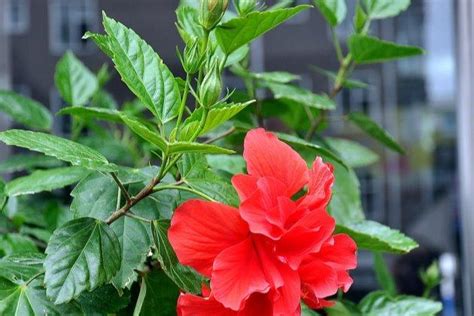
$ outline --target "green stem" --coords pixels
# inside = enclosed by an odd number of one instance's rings
[[[116,173],[112,172],[111,175],[114,180],[118,186],[122,194],[123,194],[127,201],[129,201],[131,198],[127,190],[123,184],[117,176]]]
[[[183,191],[190,192],[199,196],[207,200],[215,202],[216,200],[202,192],[196,190],[189,187],[173,185],[162,185],[164,186],[159,186],[154,189],[154,192],[157,192],[165,190],[179,190]]]
[[[340,63],[342,63],[344,58],[340,44],[339,39],[336,32],[335,33],[335,29],[331,27],[331,31],[332,39],[336,52],[337,57]]]
[[[191,76],[188,72],[186,75],[186,77],[185,86],[181,103],[179,109],[177,121],[176,126],[176,135],[179,135],[180,127],[181,122],[186,104],[189,92],[189,87],[191,80]]]
[[[45,271],[41,271],[32,276],[29,280],[25,282],[25,286],[27,286],[34,280],[45,273]]]

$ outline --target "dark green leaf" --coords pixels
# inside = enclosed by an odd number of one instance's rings
[[[59,167],[62,163],[62,162],[52,157],[40,155],[36,155],[26,154],[27,155],[20,154],[12,155],[8,158],[0,162],[0,173],[11,173],[26,170],[30,170],[38,168],[48,168]]]
[[[442,304],[428,299],[411,296],[404,296],[390,297],[387,293],[380,291],[373,292],[368,295],[359,303],[359,307],[364,316],[394,315],[413,316],[433,316],[438,314],[442,309]]]
[[[363,167],[371,165],[375,163],[379,160],[379,156],[376,153],[364,146],[363,146],[356,142],[344,139],[336,138],[325,138],[325,140],[334,151],[338,153],[342,160],[349,166],[353,168]]]
[[[371,19],[381,19],[395,16],[400,14],[401,12],[406,10],[409,6],[411,1],[409,0],[364,0],[365,5],[368,13]]]
[[[375,270],[377,280],[379,284],[384,291],[391,296],[396,296],[397,292],[395,281],[382,254],[378,252],[374,252],[373,254]]]
[[[67,52],[60,60],[56,66],[55,81],[57,89],[64,100],[68,105],[75,106],[82,106],[87,103],[98,88],[98,82],[96,76],[75,57],[72,52]]]
[[[218,26],[215,31],[217,39],[224,52],[228,55],[240,47],[249,43],[260,36],[288,20],[302,11],[311,7],[307,5],[301,5],[292,8],[258,12],[253,12],[243,17],[235,18]]]
[[[392,136],[369,117],[361,113],[351,113],[348,115],[348,119],[369,135],[391,149],[402,154],[405,153],[404,149],[398,144]]]
[[[0,112],[3,112],[10,116],[13,120],[31,128],[43,130],[50,130],[52,123],[52,116],[45,106],[33,100],[17,94],[13,92],[5,91],[0,91]]]
[[[336,108],[335,101],[328,97],[329,96],[315,94],[308,90],[292,85],[288,84],[272,83],[268,82],[263,85],[270,89],[274,95],[275,99],[283,99],[290,100],[303,105],[313,108],[325,110],[332,110]]]
[[[92,149],[88,147],[69,140],[52,135],[38,132],[34,132],[23,130],[7,130],[9,131],[0,132],[0,140],[8,145],[12,145],[43,153],[46,155],[55,157],[61,160],[69,162],[74,165],[93,170],[108,171],[113,171],[117,168],[108,162],[104,156]]]
[[[125,291],[121,296],[118,292],[112,285],[105,285],[91,292],[84,292],[78,297],[77,301],[79,302],[82,309],[87,315],[103,315],[114,314],[118,312],[123,308],[127,307],[130,302],[131,296],[129,291]]]
[[[379,39],[375,37],[364,35],[355,34],[349,38],[348,45],[353,58],[358,64],[364,64],[377,63],[424,54],[424,50],[415,46],[399,45],[395,43]]]
[[[161,265],[161,267],[168,277],[182,290],[186,292],[196,293],[201,293],[201,286],[204,279],[196,272],[190,268],[180,264],[169,242],[167,233],[169,226],[169,221],[154,221],[152,224],[152,232],[156,249],[157,249],[156,256]]]
[[[159,315],[168,316],[176,315],[176,306],[179,293],[179,289],[167,275],[161,271],[153,271],[153,272],[143,276],[146,288],[145,295],[141,308],[140,315],[146,316],[151,315],[156,315],[159,310]]]
[[[168,146],[167,141],[156,131],[152,130],[137,120],[132,118],[128,116],[121,112],[120,116],[125,124],[135,133],[142,138],[154,145],[158,147],[161,151],[165,152]]]
[[[15,255],[11,255],[4,257],[0,259],[0,278],[4,278],[13,282],[17,282],[21,281],[25,282],[42,271],[43,269],[44,255],[36,252],[30,253],[24,253]]]
[[[341,233],[347,233],[355,240],[359,248],[375,251],[398,253],[407,253],[418,247],[418,244],[412,239],[397,230],[395,230],[376,222],[364,220],[364,221],[349,223],[339,223],[336,230]]]
[[[33,194],[45,191],[50,191],[62,188],[78,182],[88,174],[88,171],[80,167],[63,167],[65,168],[60,168],[44,170],[39,170],[34,172],[30,175],[14,179],[6,185],[6,192],[8,196],[15,196]]]
[[[120,114],[117,110],[102,108],[86,107],[67,107],[60,110],[57,114],[64,115],[70,115],[79,117],[85,119],[91,119],[104,120],[114,122],[122,122]]]
[[[338,26],[345,18],[347,13],[347,9],[346,5],[345,0],[314,0],[315,5],[319,10],[329,24],[333,27]]]
[[[78,296],[84,291],[91,291],[103,284],[109,282],[120,269],[121,259],[121,250],[119,241],[111,228],[103,222],[92,218],[81,218],[68,222],[56,230],[51,238],[46,251],[47,256],[44,265],[46,271],[45,280],[48,297],[53,299],[55,304],[65,303]]]
[[[117,70],[129,88],[148,108],[162,123],[166,123],[176,116],[180,101],[180,94],[178,86],[172,73],[153,49],[132,30],[120,23],[108,17],[104,14],[104,26],[106,31],[109,36],[109,42],[110,48],[113,53],[113,60]]]

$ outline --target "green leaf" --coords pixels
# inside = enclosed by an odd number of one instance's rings
[[[12,155],[7,159],[3,160],[0,164],[0,173],[10,173],[27,170],[28,171],[38,168],[50,168],[59,167],[62,163],[62,162],[52,157],[40,155],[22,154],[15,154],[17,155]]]
[[[442,309],[442,304],[428,299],[417,297],[404,295],[395,297],[391,297],[386,293],[381,291],[377,291],[371,293],[362,299],[362,300],[359,304],[359,308],[364,316],[394,315],[413,316],[433,316],[438,314]]]
[[[238,155],[207,155],[207,161],[210,167],[215,170],[219,170],[224,171],[232,175],[242,173],[244,173],[246,168],[246,163],[242,156]]]
[[[177,20],[179,32],[184,42],[188,44],[193,41],[204,37],[204,30],[200,23],[199,18],[199,13],[197,9],[190,6],[184,5],[180,5],[176,11]]]
[[[410,5],[411,0],[364,0],[365,5],[368,13],[371,19],[381,19],[396,16],[400,14],[401,12],[406,10]]]
[[[365,29],[367,24],[368,18],[367,14],[365,12],[359,2],[356,6],[356,11],[353,18],[354,29],[357,34],[362,33],[366,31]]]
[[[350,222],[342,223],[338,223],[337,230],[338,233],[347,233],[355,240],[359,248],[377,251],[395,253],[407,253],[418,247],[418,244],[412,239],[397,230],[388,227],[377,222],[364,220],[364,221],[349,223]]]
[[[306,304],[302,303],[301,304],[301,315],[304,316],[316,316],[320,315],[320,314],[313,310],[309,308]]]
[[[12,92],[0,90],[0,112],[3,112],[10,116],[13,120],[33,129],[46,130],[50,130],[52,123],[52,116],[46,107],[38,102]]]
[[[125,291],[121,296],[118,292],[112,285],[105,285],[91,292],[84,292],[78,297],[77,301],[79,302],[82,309],[86,315],[103,315],[114,314],[118,312],[129,305],[131,298],[130,291]]]
[[[5,182],[0,177],[0,212],[2,211],[5,204],[7,200],[7,195],[5,191]]]
[[[62,115],[70,115],[85,119],[93,119],[109,121],[114,122],[123,122],[120,116],[120,112],[116,110],[104,108],[86,107],[67,107],[60,110],[57,114]]]
[[[15,196],[33,194],[40,192],[53,190],[62,188],[78,182],[88,174],[87,170],[80,167],[63,167],[65,168],[60,168],[45,170],[39,170],[34,172],[30,175],[14,179],[6,185],[6,192],[8,196]]]
[[[315,5],[319,10],[329,24],[333,27],[338,26],[345,18],[347,13],[347,9],[346,5],[345,0],[314,0]]]
[[[90,291],[110,281],[120,268],[121,260],[121,252],[119,240],[111,228],[103,222],[92,218],[81,218],[68,222],[56,230],[51,238],[46,251],[47,256],[44,265],[46,271],[45,280],[48,296],[57,304],[65,303],[80,295],[85,290]]]
[[[344,301],[336,301],[334,305],[325,309],[325,313],[326,312],[328,316],[363,316],[360,311],[357,305],[356,304],[346,300],[342,300]]]
[[[350,113],[348,116],[349,121],[350,121],[356,125],[362,130],[375,139],[389,148],[404,155],[405,152],[403,148],[398,144],[392,136],[369,117],[361,113]]]
[[[223,51],[228,55],[230,54],[240,47],[249,43],[260,36],[288,20],[305,9],[311,8],[307,5],[301,5],[296,7],[285,9],[281,9],[258,12],[253,12],[243,17],[234,18],[229,21],[218,26],[215,31],[216,37]]]
[[[379,160],[379,156],[376,153],[364,146],[363,146],[356,142],[344,139],[336,138],[328,138],[330,137],[324,139],[334,151],[338,153],[342,160],[349,166],[353,168],[356,168],[369,166],[375,163]]]
[[[362,64],[378,63],[398,59],[420,55],[426,52],[422,49],[415,46],[399,45],[395,43],[378,39],[378,38],[365,35],[355,34],[350,37],[348,41],[348,46],[353,58],[357,63]]]
[[[378,252],[374,252],[373,254],[375,270],[376,277],[379,284],[384,291],[391,296],[395,296],[397,293],[395,281],[391,273],[388,268],[388,266],[382,254]]]
[[[9,233],[7,234],[0,235],[0,255],[14,255],[21,254],[32,253],[39,252],[34,242],[31,238],[15,233]]]
[[[347,167],[345,163],[335,154],[329,150],[316,144],[311,143],[300,138],[296,136],[291,135],[282,133],[276,133],[279,139],[294,146],[299,146],[313,150],[318,154],[325,158],[333,160],[343,166]]]
[[[69,162],[73,165],[82,167],[93,170],[107,171],[113,171],[117,168],[108,162],[104,156],[92,149],[88,147],[69,140],[48,134],[23,130],[12,130],[0,132],[0,140],[8,145],[12,145],[43,153],[43,154],[54,157],[61,160]]]
[[[180,94],[178,86],[172,73],[153,49],[132,30],[120,23],[108,17],[104,14],[104,27],[110,39],[110,48],[114,55],[113,60],[117,70],[128,87],[148,108],[163,124],[176,117],[180,101]]]
[[[335,101],[328,97],[329,96],[315,94],[308,90],[292,85],[288,84],[270,83],[268,82],[263,85],[270,89],[274,95],[275,99],[281,99],[290,100],[295,102],[312,108],[326,110],[332,110],[336,108]]]
[[[43,287],[41,279],[35,279],[29,284],[13,282],[2,278],[0,278],[0,315],[23,316],[54,315],[80,315],[82,314],[80,309],[76,303],[56,305],[46,297],[45,289]]]
[[[231,68],[231,70],[233,73],[243,78],[249,78],[261,81],[267,82],[282,83],[282,84],[289,83],[293,81],[301,80],[301,76],[296,75],[288,72],[279,71],[269,72],[255,73],[248,70],[239,65],[236,65]]]
[[[154,145],[158,147],[161,151],[166,152],[168,145],[166,140],[156,131],[152,130],[137,120],[128,116],[121,112],[120,116],[123,121],[132,131],[145,140]]]
[[[56,86],[60,94],[66,103],[73,106],[83,106],[88,102],[98,88],[98,82],[96,76],[75,57],[73,53],[67,52],[59,61],[56,67],[55,78]]]
[[[358,80],[350,79],[345,79],[342,84],[344,88],[355,89],[365,89],[369,87],[370,86],[366,83]],[[332,81],[333,82],[335,82],[337,78],[337,73],[317,67],[318,66],[311,65],[310,68],[316,72],[326,77]]]
[[[231,154],[236,153],[232,150],[213,145],[205,144],[201,143],[183,142],[176,142],[170,144],[168,150],[170,154],[187,153],[196,153],[219,154]]]
[[[161,267],[166,274],[178,287],[180,289],[186,292],[190,292],[196,294],[201,293],[201,287],[203,279],[200,275],[191,268],[180,264],[169,242],[167,232],[170,224],[169,221],[153,221],[151,227],[155,245],[157,251],[155,255],[160,263]]]
[[[93,40],[98,47],[108,56],[113,59],[114,54],[111,49],[111,42],[110,37],[104,34],[100,34],[94,33],[88,31],[84,34],[83,39],[89,39]]]
[[[161,271],[154,271],[145,275],[143,280],[145,283],[145,294],[139,315],[147,316],[150,315],[156,315],[158,310],[160,315],[170,315],[168,316],[176,315],[176,306],[179,295],[179,289],[166,274]]]
[[[4,278],[11,281],[16,282],[21,281],[25,282],[42,271],[43,269],[44,255],[36,252],[30,253],[25,253],[14,255],[7,256],[0,259],[0,278]]]

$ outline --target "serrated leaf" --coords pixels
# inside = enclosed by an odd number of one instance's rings
[[[158,147],[161,151],[165,152],[168,148],[168,144],[166,140],[156,131],[152,130],[137,120],[132,118],[128,116],[121,112],[120,116],[123,121],[132,131],[145,140],[154,145]]]
[[[375,272],[377,281],[382,289],[391,296],[395,296],[397,293],[395,281],[388,267],[382,254],[378,252],[373,253]]]
[[[289,84],[285,84],[265,82],[264,86],[270,89],[274,95],[275,98],[278,99],[290,100],[295,102],[299,104],[305,105],[312,108],[326,110],[332,110],[336,108],[335,101],[328,97],[329,96],[315,94],[308,90]]]
[[[85,119],[91,119],[104,120],[114,122],[123,122],[120,116],[120,112],[116,110],[104,108],[88,107],[67,107],[60,110],[57,114],[62,115],[70,115]]]
[[[355,240],[359,248],[377,251],[395,253],[407,253],[418,247],[418,244],[413,240],[397,230],[388,227],[379,223],[372,221],[364,220],[364,221],[349,223],[351,222],[342,223],[338,223],[336,231],[339,233],[347,233]]]
[[[324,139],[334,151],[338,153],[342,160],[349,166],[353,168],[356,168],[369,166],[375,163],[379,160],[379,156],[374,152],[366,147],[356,142],[345,139],[335,138],[328,138],[330,137]]]
[[[381,291],[377,291],[371,293],[362,299],[362,300],[359,304],[359,308],[364,316],[394,315],[413,316],[433,316],[438,314],[442,309],[442,304],[425,298],[401,295],[402,296],[391,297],[386,293]]]
[[[401,12],[406,10],[410,5],[411,0],[364,0],[365,5],[368,13],[371,19],[381,19],[396,16],[400,14]]]
[[[114,165],[110,164],[105,157],[96,151],[88,147],[72,141],[63,138],[48,134],[23,130],[14,130],[0,132],[0,140],[8,145],[12,145],[43,153],[43,154],[54,157],[60,160],[66,161],[76,166],[80,166],[88,169],[108,172],[117,169]]]
[[[361,113],[350,113],[348,116],[349,121],[350,121],[356,125],[362,130],[375,139],[389,148],[404,155],[405,152],[404,149],[400,146],[392,136],[369,117]]]
[[[93,33],[88,31],[84,34],[83,39],[89,39],[93,40],[98,47],[108,56],[112,59],[114,55],[111,49],[111,45],[109,36],[102,34]]]
[[[220,46],[227,55],[230,54],[240,47],[249,43],[260,36],[288,20],[305,9],[311,8],[307,5],[301,5],[291,8],[257,12],[253,12],[243,17],[234,18],[229,21],[218,26],[215,31],[216,37]]]
[[[86,217],[70,221],[56,230],[51,238],[46,251],[47,256],[44,265],[46,271],[45,276],[45,282],[48,296],[57,304],[65,303],[80,295],[84,291],[91,291],[103,284],[109,282],[120,269],[121,259],[121,250],[119,241],[111,228],[105,223],[95,219]]]
[[[237,75],[244,78],[250,78],[267,82],[283,83],[283,84],[292,82],[293,81],[301,80],[301,76],[286,72],[281,71],[265,72],[258,73],[252,72],[246,69],[239,65],[231,67],[232,72]]]
[[[27,170],[27,171],[38,168],[50,168],[59,167],[62,163],[62,162],[53,157],[46,156],[40,155],[22,154],[10,155],[7,159],[0,162],[0,173],[10,173]]]
[[[347,8],[345,0],[314,0],[315,5],[319,10],[329,24],[334,27],[340,24],[345,19],[347,12]]]
[[[75,106],[83,106],[88,102],[98,88],[98,82],[96,76],[80,61],[76,58],[72,52],[67,52],[59,61],[56,67],[55,78],[55,84],[61,96],[68,105]]]
[[[63,167],[65,168],[60,168],[44,170],[39,170],[34,172],[30,175],[14,179],[6,185],[6,192],[8,196],[15,196],[33,194],[40,192],[53,190],[62,188],[78,182],[88,174],[88,171],[80,167]]]
[[[87,315],[105,315],[114,314],[118,312],[129,305],[131,299],[131,295],[129,291],[125,291],[121,296],[113,285],[108,284],[97,289],[91,292],[84,292],[79,296],[77,300],[80,304],[81,308],[85,313]]]
[[[45,289],[43,288],[41,279],[36,279],[27,285],[22,283],[18,284],[2,278],[0,278],[0,315],[19,316],[59,315],[80,315],[83,313],[75,302],[68,304],[56,305],[46,297]]]
[[[113,53],[113,60],[117,70],[120,74],[122,79],[129,88],[148,108],[162,123],[166,123],[176,116],[180,101],[180,94],[178,86],[172,73],[153,49],[132,30],[120,23],[108,17],[104,13],[104,26],[109,38],[109,42],[110,48]]]
[[[52,116],[48,109],[45,106],[38,102],[13,92],[5,91],[0,91],[0,112],[6,113],[8,115],[17,122],[34,129],[45,130],[50,130],[52,123]]]
[[[188,153],[197,153],[218,154],[231,154],[236,153],[232,150],[213,145],[200,143],[184,142],[177,142],[169,144],[168,149],[169,154]]]
[[[21,281],[25,282],[43,270],[44,255],[36,252],[27,253],[12,255],[7,256],[0,259],[0,278],[4,278],[10,281],[17,283]]]
[[[365,35],[355,34],[350,37],[348,41],[348,46],[354,60],[360,64],[366,64],[383,62],[393,60],[420,55],[425,53],[424,49],[414,46],[401,45],[391,42],[382,40],[375,37]]]
[[[157,251],[156,255],[157,259],[160,263],[163,270],[170,279],[182,290],[186,292],[196,293],[196,294],[201,292],[201,287],[203,279],[199,274],[189,267],[184,266],[180,264],[168,240],[167,231],[170,225],[169,221],[153,221],[151,227],[155,245]]]

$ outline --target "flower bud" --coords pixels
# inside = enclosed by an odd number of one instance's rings
[[[185,50],[184,51],[183,66],[186,73],[190,74],[194,74],[198,72],[204,60],[205,56],[204,54],[201,54],[201,52],[198,39],[190,46],[186,46]]]
[[[222,86],[221,75],[220,68],[218,60],[214,60],[211,65],[199,88],[199,98],[202,106],[207,107],[214,105],[218,101],[221,94]]]
[[[255,10],[257,3],[257,1],[255,0],[234,0],[234,3],[239,15],[243,16]]]
[[[228,4],[228,0],[201,0],[201,23],[204,28],[209,31],[215,28],[215,27],[221,20],[227,8]]]

